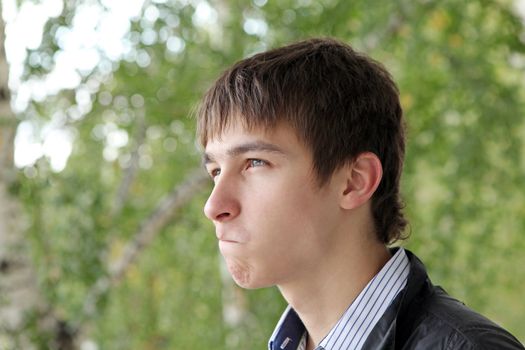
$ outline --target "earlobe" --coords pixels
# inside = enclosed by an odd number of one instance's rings
[[[341,207],[344,209],[354,209],[366,203],[373,195],[380,183],[382,176],[382,167],[381,162],[375,153],[366,152],[357,156],[353,162],[345,167],[345,171],[346,185],[341,196]]]

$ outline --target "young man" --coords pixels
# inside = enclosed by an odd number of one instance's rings
[[[215,224],[219,247],[235,283],[245,288],[258,288],[276,285],[289,304],[269,341],[269,350],[286,349],[524,349],[512,335],[450,297],[441,289],[432,285],[421,262],[410,252],[402,248],[388,249],[389,245],[401,238],[406,224],[399,196],[399,186],[404,154],[404,126],[397,88],[389,74],[380,64],[340,42],[329,39],[312,39],[255,55],[239,62],[223,74],[205,96],[198,115],[198,135],[205,150],[204,163],[214,182],[214,188],[204,208],[205,214]]]

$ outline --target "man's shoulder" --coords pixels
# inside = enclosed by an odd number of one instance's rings
[[[424,265],[413,253],[407,250],[407,255],[410,261],[410,273],[405,291],[401,298],[401,304],[397,311],[395,348],[407,350],[414,349],[445,349],[449,350],[462,349],[525,349],[514,336],[487,318],[469,308],[464,304],[449,295],[440,287],[433,285],[428,276]]]
[[[416,307],[411,310],[415,314],[410,333],[402,349],[413,349],[417,348],[434,349],[524,349],[514,336],[487,318],[469,308],[459,301],[449,296],[442,288],[432,286],[431,291],[418,301]]]

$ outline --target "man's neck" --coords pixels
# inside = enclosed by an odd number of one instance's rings
[[[319,267],[314,271],[309,271],[307,276],[278,286],[284,297],[297,313],[308,331],[308,350],[313,349],[328,333],[337,322],[348,307],[356,298],[372,278],[377,274],[390,258],[391,254],[385,246],[377,242],[362,242],[362,244],[341,247],[332,254],[319,261]]]
[[[309,333],[308,333],[306,348],[305,350],[315,350],[316,344],[313,340]]]

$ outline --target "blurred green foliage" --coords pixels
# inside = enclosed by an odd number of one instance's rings
[[[31,104],[20,117],[39,126],[51,121],[74,134],[73,152],[64,171],[54,173],[45,158],[22,171],[17,192],[29,212],[32,251],[44,295],[62,319],[86,328],[84,336],[105,349],[262,349],[285,305],[275,289],[244,292],[222,277],[212,225],[204,220],[201,209],[206,197],[206,189],[189,203],[158,235],[126,272],[124,278],[99,299],[94,313],[85,320],[83,306],[87,293],[96,281],[108,274],[107,268],[152,212],[157,202],[199,164],[200,156],[194,141],[194,121],[189,117],[200,97],[222,70],[235,61],[260,50],[311,36],[336,36],[387,65],[399,85],[408,126],[408,146],[403,188],[407,214],[411,222],[411,238],[407,243],[426,263],[434,281],[471,306],[511,330],[524,342],[525,304],[521,295],[525,275],[525,193],[524,104],[525,32],[522,19],[515,12],[511,0],[381,1],[308,0],[200,1],[165,0],[145,2],[143,10],[151,15],[135,18],[126,37],[132,50],[116,61],[104,56],[95,70],[84,73],[80,87]],[[62,15],[47,22],[42,44],[34,53],[50,57],[59,49],[59,28],[70,26],[79,4],[68,1]],[[225,290],[233,291],[234,303],[242,312],[242,322],[225,322]],[[27,64],[25,78],[45,75],[53,65]],[[205,4],[212,8],[211,20],[202,24],[195,18],[196,9]],[[114,148],[108,138],[117,131],[128,136],[125,146]]]

